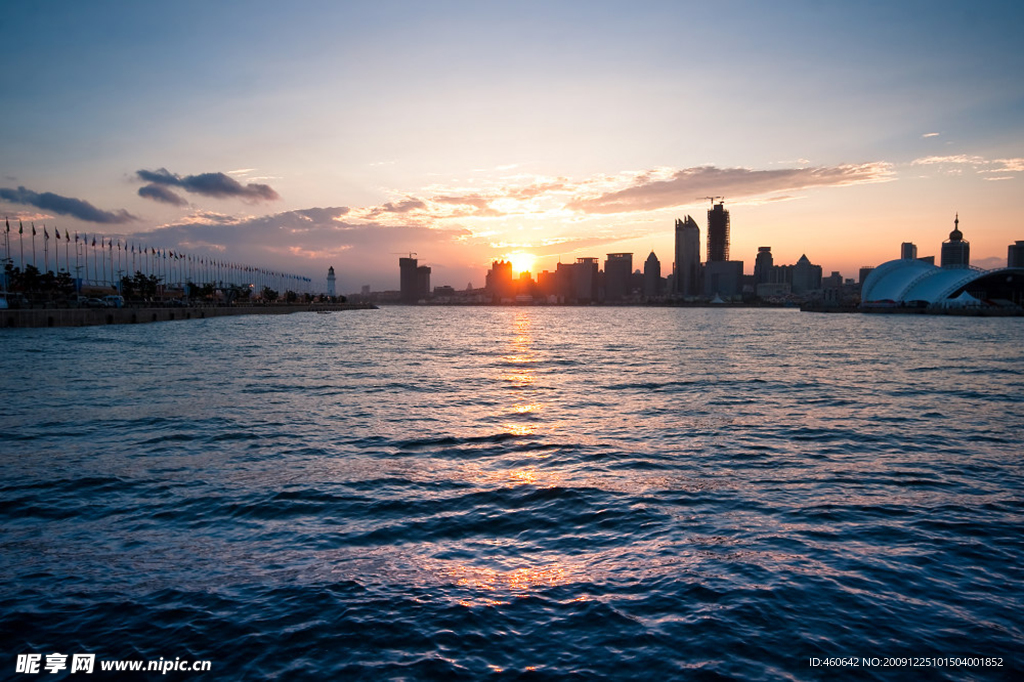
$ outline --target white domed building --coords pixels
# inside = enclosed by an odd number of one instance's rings
[[[861,291],[861,309],[876,309],[909,308],[928,309],[935,311],[973,309],[1004,309],[1021,308],[1024,301],[1024,268],[1009,267],[986,271],[970,266],[966,250],[957,250],[957,258],[947,258],[944,251],[944,267],[939,267],[926,260],[906,258],[889,261],[875,268],[864,281]],[[942,246],[965,244],[957,223],[948,241]]]

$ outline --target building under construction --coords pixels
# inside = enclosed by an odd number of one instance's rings
[[[730,221],[729,212],[724,209],[724,201],[715,204],[708,211],[707,262],[729,261],[729,245]]]

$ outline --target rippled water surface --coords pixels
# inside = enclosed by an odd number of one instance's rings
[[[92,652],[102,659],[209,659],[213,671],[177,679],[903,679],[1012,679],[1024,675],[1024,320],[805,314],[793,311],[608,308],[391,308],[324,315],[254,316],[132,326],[1,331],[0,498],[0,679],[62,678],[64,674],[15,674],[17,653]],[[833,669],[810,666],[809,658],[1001,656],[1003,668]]]

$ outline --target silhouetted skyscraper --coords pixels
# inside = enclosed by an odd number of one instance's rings
[[[954,223],[954,229],[949,236],[949,240],[943,242],[941,249],[941,267],[946,268],[969,268],[970,252],[969,242],[963,240],[963,235],[958,226],[958,213]]]
[[[626,298],[631,292],[630,282],[632,273],[632,253],[613,253],[608,255],[605,264],[605,301],[620,301]]]
[[[730,221],[729,212],[724,209],[724,202],[720,202],[708,210],[707,262],[729,261],[729,239]]]
[[[418,261],[413,257],[400,258],[400,300],[404,303],[414,304],[420,300],[428,297],[430,290],[430,277],[431,269],[427,266],[418,266]]]
[[[685,220],[676,219],[675,226],[675,269],[673,283],[673,289],[675,294],[683,296],[695,296],[700,294],[700,230],[693,218],[687,214]]]
[[[1017,240],[1015,244],[1008,245],[1008,256],[1007,267],[1024,267],[1024,241]]]
[[[511,262],[503,260],[492,262],[491,270],[487,273],[485,286],[488,293],[494,301],[500,301],[503,299],[512,299],[515,295],[515,288]]]
[[[901,259],[908,260],[912,260],[917,258],[917,249],[916,245],[910,242],[904,242],[901,246]]]
[[[417,260],[413,258],[399,258],[400,272],[400,297],[402,302],[407,303],[414,303],[418,300],[417,291],[417,280],[416,276],[417,264]]]
[[[418,266],[416,272],[417,290],[418,296],[417,300],[426,298],[429,296],[431,289],[430,282],[431,268],[428,266]]]
[[[793,267],[792,276],[792,290],[794,294],[804,293],[817,290],[821,288],[822,275],[822,269],[820,265],[813,265],[805,255],[803,255]]]
[[[661,292],[661,268],[660,263],[653,250],[645,261],[644,270],[644,287],[643,292],[645,298],[650,299],[658,296]]]
[[[599,262],[598,258],[582,257],[577,259],[573,269],[574,294],[578,303],[590,303],[598,300],[598,284]]]
[[[758,248],[758,253],[755,260],[754,273],[754,280],[755,286],[758,284],[769,283],[772,270],[774,264],[770,246],[764,246]]]

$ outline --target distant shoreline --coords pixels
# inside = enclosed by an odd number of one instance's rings
[[[377,309],[373,304],[353,303],[339,304],[310,304],[290,305],[182,307],[133,307],[90,309],[78,308],[48,308],[0,310],[0,328],[6,329],[17,328],[71,327],[97,326],[121,324],[138,324],[244,315],[276,315],[300,312],[333,312],[363,309]]]

